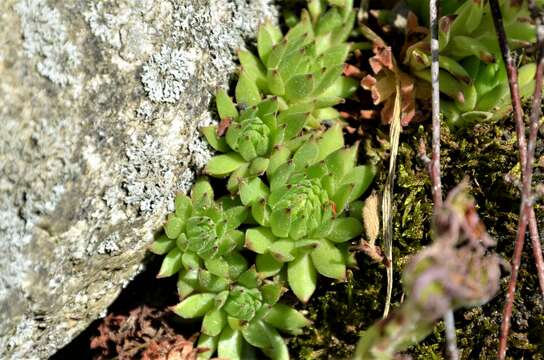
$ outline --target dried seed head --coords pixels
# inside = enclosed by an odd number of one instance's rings
[[[362,218],[365,230],[366,238],[369,243],[373,245],[378,237],[380,229],[380,215],[379,208],[380,200],[379,195],[374,191],[365,201],[364,206],[362,212]]]

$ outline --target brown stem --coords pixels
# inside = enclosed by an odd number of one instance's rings
[[[537,8],[535,0],[529,0],[529,6],[531,13],[536,25],[537,39],[537,68],[535,76],[535,89],[531,108],[529,140],[527,146],[527,159],[525,171],[529,188],[532,182],[534,156],[539,127],[539,122],[541,114],[542,96],[542,89],[544,70],[544,21]],[[533,207],[531,206],[529,217],[529,228],[534,258],[542,296],[544,297],[544,263],[536,219]]]
[[[518,74],[509,49],[503,23],[503,18],[497,0],[490,0],[490,5],[503,59],[506,67],[514,113],[522,173],[522,187],[520,217],[512,261],[512,271],[508,286],[506,300],[503,313],[503,319],[499,341],[499,359],[503,360],[506,355],[507,343],[517,280],[527,226],[534,214],[531,201],[531,191],[532,169],[538,124],[539,113],[532,111],[531,120],[537,113],[536,130],[534,124],[531,125],[531,134],[528,146],[525,139],[525,128],[518,83]],[[541,44],[539,40],[539,60],[535,91],[535,97],[533,101],[533,110],[536,103],[540,108],[542,80],[541,58],[540,54]],[[540,247],[535,217],[534,224],[531,224],[531,240],[535,239],[538,243],[536,248]],[[537,255],[534,250],[536,267],[542,267],[541,258],[543,254]],[[535,1],[530,1],[533,6]]]
[[[531,240],[533,255],[535,259],[535,263],[537,271],[537,275],[539,282],[541,293],[541,295],[544,299],[544,267],[543,254],[540,239],[539,239],[537,223],[535,214],[534,209],[531,209],[529,220],[529,229]]]

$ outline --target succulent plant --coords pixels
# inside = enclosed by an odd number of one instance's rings
[[[357,81],[342,76],[343,66],[352,45],[345,42],[353,27],[355,13],[350,1],[334,1],[328,11],[326,1],[311,0],[309,4],[309,11],[303,10],[300,18],[284,37],[279,27],[267,21],[258,29],[258,56],[242,49],[238,54],[241,64],[239,78],[235,89],[236,105],[224,90],[219,90],[215,99],[221,122],[219,126],[204,127],[202,131],[211,146],[222,154],[211,159],[205,170],[207,174],[216,177],[230,176],[228,186],[229,192],[237,193],[241,181],[250,181],[266,171],[273,153],[283,158],[293,144],[279,147],[298,135],[305,128],[319,128],[324,120],[338,120],[339,114],[332,106],[341,102],[357,89]]]
[[[171,309],[185,319],[203,318],[198,347],[209,350],[200,353],[198,358],[207,359],[213,355],[234,360],[258,357],[255,347],[272,359],[289,359],[287,348],[280,332],[297,335],[310,322],[293,308],[278,302],[285,290],[285,280],[298,298],[306,302],[316,289],[317,274],[336,279],[345,279],[346,267],[354,263],[346,242],[360,235],[363,229],[360,220],[363,204],[358,199],[371,183],[376,169],[371,165],[357,165],[358,143],[346,149],[339,114],[333,107],[356,89],[355,81],[342,76],[343,64],[351,48],[345,41],[352,30],[355,14],[350,0],[330,0],[331,8],[325,1],[311,0],[299,19],[290,18],[291,30],[285,35],[269,22],[262,25],[258,35],[258,57],[246,51],[239,52],[241,69],[235,92],[236,104],[223,89],[217,93],[216,103],[221,122],[217,125],[201,129],[208,142],[219,153],[208,162],[204,173],[217,178],[227,178],[226,187],[230,195],[216,199],[209,181],[202,177],[193,186],[190,197],[180,194],[175,199],[175,213],[169,215],[162,234],[151,246],[151,252],[165,256],[158,277],[178,276],[177,286],[181,302]]]
[[[176,212],[170,214],[164,228],[164,233],[151,246],[150,251],[160,255],[165,255],[158,277],[167,277],[178,273],[200,268],[205,264],[223,262],[242,262],[243,257],[236,251],[243,247],[244,233],[236,228],[247,218],[247,209],[237,201],[226,197],[221,199],[218,204],[214,200],[214,193],[212,187],[206,179],[202,178],[197,181],[192,189],[190,198],[182,194],[177,195],[175,201]],[[221,276],[225,273],[216,274],[212,271],[215,276]],[[188,295],[185,290],[181,296]]]
[[[201,287],[199,292],[187,297],[177,305],[173,307],[173,311],[181,317],[188,319],[203,317],[201,332],[198,342],[198,346],[209,350],[199,354],[199,359],[208,359],[217,351],[218,357],[232,360],[252,358],[257,358],[252,347],[258,348],[271,359],[289,359],[289,354],[285,343],[278,331],[290,334],[300,334],[303,328],[311,323],[303,315],[294,309],[278,302],[284,290],[279,280],[262,280],[253,268],[242,273],[235,282],[224,288],[213,289]],[[194,285],[198,287],[198,280],[194,279]]]
[[[203,127],[202,131],[211,146],[216,150],[225,153],[213,157],[208,163],[205,169],[206,174],[216,177],[222,177],[229,176],[227,188],[231,193],[237,193],[242,182],[246,183],[266,172],[269,166],[275,166],[279,160],[289,158],[292,153],[302,143],[300,135],[310,115],[308,108],[304,105],[290,107],[280,112],[279,98],[275,96],[269,97],[256,105],[244,110],[239,115],[233,102],[223,90],[217,93],[217,106],[222,119],[228,119],[229,124],[224,134],[219,133],[217,126]]]
[[[318,273],[329,278],[344,279],[346,268],[351,260],[347,250],[346,242],[362,233],[362,226],[357,218],[346,216],[352,202],[359,198],[368,187],[373,179],[375,171],[372,165],[356,165],[358,144],[345,149],[340,125],[337,124],[323,133],[311,138],[298,148],[291,159],[269,171],[268,176],[269,187],[260,179],[256,179],[246,187],[241,187],[240,194],[242,203],[250,205],[252,217],[260,226],[246,230],[245,246],[258,254],[256,262],[257,271],[269,277],[280,272],[284,263],[288,263],[287,268],[288,283],[291,289],[300,300],[306,302],[314,292]]]
[[[440,65],[440,91],[444,96],[441,102],[443,113],[452,125],[466,124],[478,120],[485,120],[504,116],[509,107],[508,82],[504,65],[499,56],[500,50],[488,2],[479,0],[457,1],[459,0],[444,1],[442,8],[443,16],[439,19]],[[536,30],[530,19],[526,2],[506,0],[500,0],[500,4],[504,18],[504,24],[510,47],[515,48],[526,47],[535,43]],[[429,71],[431,62],[430,49],[430,35],[421,41],[414,44],[407,49],[404,63],[410,67],[412,74],[419,78],[430,82],[431,76]],[[533,93],[535,64],[527,64],[520,69],[519,85],[524,96],[529,96]],[[420,18],[428,18],[428,8],[420,1],[409,1],[410,5],[420,14]]]
[[[289,105],[300,103],[311,104],[315,116],[319,115],[317,109],[337,104],[356,90],[356,82],[342,76],[343,65],[352,45],[345,42],[352,31],[355,15],[351,1],[330,1],[336,5],[328,9],[325,0],[311,0],[308,6],[308,11],[303,10],[296,24],[283,37],[280,29],[269,22],[264,23],[259,29],[257,46],[259,56],[257,57],[247,52],[239,52],[242,67],[240,79],[246,78],[251,81],[239,81],[236,90],[237,94],[244,92],[251,86],[252,92],[279,96]]]

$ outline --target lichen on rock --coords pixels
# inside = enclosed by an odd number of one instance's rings
[[[126,0],[110,2],[27,0],[0,1],[0,121],[3,130],[0,135],[0,249],[4,255],[0,260],[0,358],[47,358],[104,312],[127,282],[141,270],[146,248],[173,203],[174,193],[186,191],[210,153],[199,138],[198,123],[210,120],[209,104],[216,87],[225,86],[235,66],[233,53],[255,34],[257,22],[277,14],[268,1],[174,1]],[[159,94],[154,100],[142,76],[162,57],[172,59],[167,70],[175,75],[177,90]],[[188,75],[186,65],[175,58],[193,48],[195,70]],[[167,56],[162,49],[180,50]],[[165,94],[170,101],[156,101]]]

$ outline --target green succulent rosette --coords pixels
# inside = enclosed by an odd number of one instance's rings
[[[201,334],[198,341],[198,347],[209,349],[199,354],[197,359],[208,359],[215,353],[221,358],[235,360],[253,358],[258,358],[254,348],[259,349],[270,358],[280,360],[289,359],[288,349],[282,337],[278,331],[289,334],[300,334],[303,328],[311,323],[303,315],[294,309],[278,302],[284,290],[278,279],[270,280],[263,280],[252,267],[240,274],[236,282],[227,287],[220,289],[199,288],[200,291],[184,299],[177,305],[173,307],[173,311],[180,316],[187,319],[202,318]],[[194,280],[195,287],[199,286],[198,281]]]
[[[289,142],[300,133],[305,126],[309,114],[305,108],[297,107],[288,108],[280,113],[280,105],[277,97],[270,97],[251,107],[239,113],[232,101],[224,91],[219,91],[216,99],[220,116],[222,120],[228,119],[229,125],[223,136],[219,136],[217,126],[204,127],[202,131],[211,146],[219,152],[224,153],[213,157],[206,166],[205,172],[211,176],[218,177],[230,176],[226,188],[232,193],[237,193],[241,182],[250,180],[265,173],[268,168],[272,158],[279,156],[289,156],[292,147],[296,146],[296,142]]]
[[[466,125],[477,121],[503,118],[510,109],[510,98],[508,94],[508,82],[505,67],[500,56],[500,50],[488,1],[473,0],[463,1],[454,0],[441,3],[442,16],[439,20],[440,68],[439,78],[442,97],[441,102],[442,112],[452,126]],[[530,19],[527,3],[507,0],[499,0],[504,20],[504,25],[510,47],[513,49],[532,46],[536,40],[536,29]],[[430,35],[407,49],[404,63],[409,66],[412,74],[421,79],[431,82],[430,67],[431,63],[430,46]],[[535,63],[531,63],[520,67],[519,84],[523,97],[530,97],[534,90]],[[409,0],[409,4],[422,20],[428,19],[428,3]]]
[[[213,189],[205,178],[198,180],[192,188],[191,197],[181,194],[177,195],[175,201],[175,212],[169,215],[164,228],[164,232],[151,246],[150,250],[156,254],[165,255],[158,277],[168,277],[180,272],[180,278],[187,275],[192,270],[197,270],[208,264],[225,263],[235,264],[240,268],[247,267],[247,263],[238,250],[242,249],[244,240],[244,233],[236,228],[246,220],[248,210],[238,201],[226,197],[215,203]],[[214,268],[210,275],[235,278],[239,275],[236,271],[231,275]],[[179,295],[185,296],[192,290],[187,286]]]
[[[266,95],[278,96],[280,108],[285,109],[296,104],[307,104],[311,115],[308,119],[308,123],[316,128],[323,117],[338,117],[338,113],[331,106],[339,103],[356,91],[358,84],[355,80],[342,76],[344,62],[353,46],[346,41],[352,30],[356,15],[351,1],[330,1],[333,6],[327,6],[327,2],[311,0],[307,10],[303,9],[300,18],[296,18],[288,32],[284,35],[279,27],[268,21],[260,26],[257,38],[257,55],[247,51],[239,51],[238,56],[241,64],[239,77],[235,91],[237,102],[245,107],[257,105]]]
[[[259,177],[240,189],[241,202],[251,208],[252,219],[261,226],[248,229],[245,235],[245,246],[258,254],[256,260],[256,270],[264,276],[273,276],[279,273],[287,262],[287,279],[290,288],[301,301],[306,302],[315,291],[318,273],[327,277],[340,280],[345,278],[346,267],[352,262],[347,247],[347,241],[360,235],[363,227],[357,218],[348,216],[351,205],[361,196],[371,183],[375,173],[373,165],[356,165],[358,144],[345,149],[341,127],[338,123],[330,129],[305,141],[294,153],[293,157],[267,173],[269,187]]]

